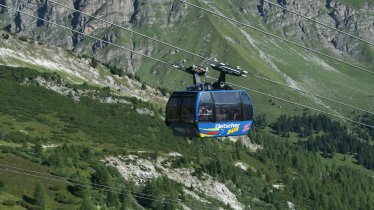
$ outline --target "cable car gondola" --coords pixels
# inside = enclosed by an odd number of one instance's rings
[[[176,136],[193,137],[217,137],[236,136],[247,135],[252,126],[253,120],[253,108],[251,100],[249,96],[245,90],[234,90],[224,82],[226,74],[238,76],[245,76],[246,72],[237,67],[235,68],[218,62],[210,65],[214,69],[220,72],[220,76],[217,82],[212,84],[200,82],[200,76],[205,76],[209,69],[198,66],[193,66],[183,70],[193,75],[193,79],[194,85],[187,88],[187,91],[177,91],[172,93],[168,101],[166,109],[166,125],[170,127]]]

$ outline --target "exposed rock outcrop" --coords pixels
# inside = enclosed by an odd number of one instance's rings
[[[326,48],[334,48],[345,53],[355,56],[360,53],[360,47],[361,42],[338,32],[307,20],[301,17],[281,9],[270,4],[265,1],[260,1],[258,8],[259,15],[263,16],[263,21],[267,24],[273,25],[287,37],[297,38],[303,41],[307,46],[311,43],[320,43],[318,44],[309,46],[319,49]],[[323,0],[315,1],[305,0],[301,1],[279,0],[276,2],[283,7],[314,19],[322,23],[362,38],[373,43],[374,39],[372,35],[373,30],[374,12],[373,6],[367,3],[364,4],[364,7],[358,10],[347,5],[341,3],[337,0]]]
[[[104,63],[112,63],[124,69],[126,73],[131,74],[138,70],[142,63],[142,56],[120,49],[108,46],[108,43],[119,43],[128,49],[147,55],[159,55],[160,47],[154,42],[134,35],[127,31],[121,30],[111,25],[66,8],[47,0],[0,0],[0,3],[47,20],[52,21],[83,33],[92,35],[106,41],[104,42],[90,39],[78,33],[60,28],[43,20],[37,20],[32,17],[3,8],[0,9],[0,14],[3,18],[0,24],[2,28],[34,40],[46,40],[52,44],[72,49],[79,53],[92,55]],[[162,40],[168,39],[171,37],[164,37],[161,31],[165,29],[171,30],[178,29],[178,23],[191,24],[185,22],[187,15],[192,11],[196,12],[196,9],[187,9],[188,5],[172,0],[155,0],[151,1],[129,0],[110,0],[106,1],[94,0],[62,0],[57,2],[90,15],[104,19],[130,29],[141,31],[155,38]],[[263,26],[271,26],[288,38],[297,39],[304,42],[306,46],[315,48],[319,50],[327,48],[333,49],[338,53],[342,52],[355,56],[361,53],[361,43],[335,31],[311,22],[272,5],[263,0],[256,1],[245,1],[232,3],[234,11],[246,17],[249,22],[262,20]],[[365,3],[360,10],[343,4],[338,0],[276,0],[278,5],[305,15],[325,24],[353,34],[374,43],[374,5]],[[195,18],[199,19],[203,13],[197,13]],[[156,32],[152,35],[154,27],[161,32]],[[175,51],[169,50],[170,55]],[[157,67],[153,67],[155,73]]]
[[[133,26],[138,27],[152,25],[156,24],[162,28],[171,26],[186,15],[184,8],[178,3],[172,1],[162,0],[152,1],[126,0],[111,0],[107,1],[93,0],[77,0],[71,1],[67,0],[55,1],[67,7],[61,6],[47,0],[20,0],[16,1],[4,0],[0,0],[0,3],[38,17],[42,19],[38,19],[4,8],[0,8],[0,15],[5,16],[5,21],[0,22],[0,24],[10,32],[17,33],[21,36],[26,36],[33,40],[43,40],[47,39],[49,43],[75,50],[76,52],[84,54],[92,54],[101,61],[105,63],[112,62],[125,69],[127,73],[133,73],[139,66],[141,57],[128,53],[123,53],[123,50],[114,49],[106,50],[108,43],[116,42],[117,39],[121,39],[121,44],[129,49],[139,51],[149,55],[153,52],[153,47],[143,43],[138,43],[131,39],[127,39],[129,32],[117,30],[109,24],[92,18],[68,8],[73,8],[82,12],[128,28],[133,30]],[[107,42],[102,42],[84,37],[82,34],[62,29],[44,20],[49,20],[68,27],[68,28],[97,37]]]
[[[196,190],[194,191],[203,193],[207,196],[218,200],[226,204],[230,205],[231,208],[239,210],[240,209],[244,209],[244,205],[239,202],[235,194],[231,192],[226,185],[216,180],[208,174],[203,173],[201,179],[193,175],[194,169],[192,168],[172,168],[165,164],[169,159],[168,157],[159,157],[156,161],[147,160],[134,155],[130,155],[125,157],[108,157],[104,160],[107,164],[117,168],[121,175],[127,180],[131,180],[138,184],[146,182],[147,180],[156,178],[162,175],[166,176],[170,179],[182,184],[185,188],[186,192],[197,200],[208,203],[204,198],[197,195],[192,191],[186,189],[192,187]],[[169,157],[174,156],[171,153]]]

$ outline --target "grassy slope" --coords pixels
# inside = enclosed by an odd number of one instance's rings
[[[44,144],[62,144],[86,146],[97,151],[104,151],[108,154],[136,153],[140,151],[155,152],[163,154],[176,151],[188,157],[201,157],[202,162],[210,161],[217,155],[223,156],[235,152],[235,147],[220,143],[214,140],[207,140],[203,143],[197,141],[191,144],[184,139],[173,137],[170,130],[166,127],[161,119],[137,114],[132,106],[141,107],[146,105],[140,102],[132,105],[101,104],[87,99],[77,104],[71,99],[40,87],[32,86],[24,86],[11,82],[0,80],[0,101],[1,107],[0,132],[3,136],[0,144],[4,146],[20,148],[24,147],[31,148],[37,139],[41,139]],[[37,183],[37,179],[0,172],[5,175],[0,177],[6,184],[6,188],[0,190],[5,196],[0,201],[7,199],[22,200],[24,196],[32,197],[34,187]],[[48,172],[46,167],[33,163],[28,160],[4,153],[0,153],[0,162],[4,164],[12,163],[19,167],[28,165],[28,169],[44,172]],[[261,168],[263,171],[265,166],[247,154],[243,153],[243,163],[257,170]],[[49,190],[50,198],[49,206],[60,205],[54,201],[54,194]],[[58,169],[64,173],[74,173],[70,168]],[[23,191],[19,191],[19,184],[26,186]],[[89,171],[80,171],[81,174],[89,175]],[[45,182],[47,188],[55,183]],[[219,149],[219,154],[215,153],[211,148]]]
[[[193,140],[189,143],[184,139],[173,137],[169,129],[165,127],[161,119],[137,114],[132,106],[141,107],[147,105],[143,103],[137,103],[132,105],[110,104],[100,104],[94,101],[86,100],[76,103],[69,98],[35,86],[25,86],[10,82],[0,80],[0,101],[1,107],[0,130],[5,136],[0,143],[4,146],[21,148],[26,147],[31,148],[38,136],[44,144],[62,144],[87,146],[93,151],[101,152],[105,151],[105,154],[122,154],[135,153],[139,151],[156,152],[162,154],[176,151],[195,162],[198,156],[204,164],[219,157],[238,156],[236,148],[232,145],[211,139],[199,140]],[[1,177],[6,183],[6,189],[0,189],[7,199],[22,200],[23,196],[32,196],[33,188],[38,183],[36,179],[2,173]],[[260,162],[252,153],[240,151],[240,160],[243,164],[260,173],[266,172],[276,180],[281,177],[274,164]],[[265,182],[264,176],[251,176],[247,184],[242,189],[247,193],[242,195],[247,201],[257,196],[263,196],[262,188],[271,186],[272,182]],[[48,172],[48,168],[10,154],[0,153],[0,162],[5,164],[12,163],[22,167],[26,165],[31,169],[43,172]],[[53,190],[48,190],[50,198],[49,206],[61,205],[53,201],[55,197]],[[68,168],[58,169],[65,174],[73,174],[76,169]],[[21,191],[17,184],[25,182],[26,191]],[[79,173],[89,176],[91,169],[87,168]],[[48,188],[57,183],[44,182]],[[28,138],[26,146],[22,142]],[[284,200],[290,199],[285,195]],[[347,161],[349,167],[352,164]],[[73,206],[61,206],[68,208]]]
[[[350,155],[345,155],[337,153],[332,159],[328,158],[323,158],[321,155],[321,158],[322,162],[330,166],[334,164],[338,165],[339,166],[346,166],[357,169],[366,174],[370,176],[374,176],[374,170],[370,170],[366,168],[356,164],[356,162],[355,158]]]
[[[25,200],[32,199],[34,195],[34,190],[36,185],[41,182],[47,188],[62,188],[67,186],[58,182],[49,180],[45,180],[34,177],[25,177],[25,175],[12,173],[0,170],[1,180],[6,183],[4,188],[0,189],[1,194],[0,201],[9,200]],[[37,171],[43,173],[49,173],[48,168],[39,164],[30,161],[16,156],[11,154],[0,153],[0,160],[1,164],[12,165],[25,169],[30,170]],[[52,198],[54,197],[55,192],[51,190],[47,190],[49,199],[48,206],[52,206],[58,208],[67,209],[75,208],[78,206],[74,205],[63,204],[56,202],[54,202]],[[0,209],[25,209],[19,206],[15,206],[11,207],[0,204]]]

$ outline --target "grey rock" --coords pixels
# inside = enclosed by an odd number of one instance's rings
[[[19,0],[15,1],[7,0],[0,0],[0,3],[17,9],[45,20],[37,19],[5,8],[0,8],[0,15],[4,18],[0,22],[0,26],[12,33],[16,33],[20,36],[25,36],[32,40],[47,40],[51,44],[60,46],[64,46],[68,49],[72,49],[78,53],[92,55],[99,59],[103,63],[111,62],[115,63],[129,72],[133,72],[137,70],[141,57],[115,49],[103,50],[109,46],[107,42],[112,43],[121,37],[127,36],[129,32],[116,30],[110,25],[101,21],[86,16],[82,14],[57,5],[47,0]],[[150,1],[128,0],[76,0],[72,1],[64,0],[55,0],[59,3],[83,12],[106,20],[131,29],[145,25],[149,25],[158,24],[161,28],[166,27],[170,27],[177,21],[183,19],[186,15],[186,8],[179,3],[173,1],[161,0]],[[147,44],[138,42],[131,40],[126,40],[126,42],[121,44],[131,49],[151,55],[154,47]],[[106,42],[101,42],[90,39],[80,34],[68,30],[62,29],[44,20],[56,22],[71,29],[103,39]]]
[[[277,0],[278,4],[283,7],[314,19],[325,24],[335,28],[349,33],[362,38],[374,44],[373,27],[374,29],[374,12],[373,5],[367,4],[363,8],[358,10],[343,4],[336,0],[303,0],[299,1],[293,0]],[[360,41],[351,38],[338,32],[314,23],[303,18],[271,5],[261,0],[258,14],[262,17],[265,24],[275,26],[286,37],[295,37],[306,44],[319,42],[321,46],[312,46],[315,48],[335,48],[348,55],[357,56],[360,54]]]
[[[19,9],[43,19],[52,21],[77,31],[103,39],[105,42],[90,39],[78,33],[62,29],[46,21],[33,18],[4,8],[0,8],[0,14],[1,18],[0,25],[4,29],[22,36],[26,36],[32,40],[42,40],[54,45],[61,46],[79,53],[93,56],[104,63],[113,63],[126,70],[126,73],[132,73],[138,70],[143,58],[136,54],[119,49],[109,47],[108,43],[118,43],[127,48],[148,55],[156,55],[160,47],[153,42],[133,36],[128,32],[116,28],[108,24],[54,4],[47,0],[0,0],[0,4],[4,4],[10,7]],[[170,29],[185,20],[189,10],[185,4],[171,0],[154,0],[150,1],[132,0],[55,0],[62,4],[128,28],[140,31],[153,27],[164,29]],[[270,26],[276,29],[284,36],[298,39],[306,45],[310,43],[321,43],[314,48],[333,48],[355,57],[360,53],[359,42],[337,32],[311,22],[267,3],[263,0],[253,1],[247,1],[243,0],[237,8],[236,12],[244,16],[249,20],[254,19],[262,19],[262,24]],[[276,0],[278,4],[283,7],[300,13],[328,25],[361,37],[374,43],[374,4],[367,4],[360,10],[354,9],[342,4],[337,0]],[[171,50],[170,54],[179,53]],[[155,67],[152,72],[158,72]],[[158,39],[163,39],[163,37],[154,37]]]

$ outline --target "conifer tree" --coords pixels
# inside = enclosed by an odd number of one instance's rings
[[[96,171],[92,176],[92,183],[98,185],[109,185],[110,183],[110,178],[111,178],[109,173],[106,167],[102,165],[100,165],[96,167]]]
[[[44,184],[38,183],[40,184],[36,185],[34,193],[34,204],[39,206],[41,210],[42,209],[46,209],[47,205],[47,202],[48,198],[47,193],[43,185]]]
[[[97,210],[97,208],[94,204],[89,196],[85,196],[81,204],[78,209],[79,210]]]
[[[119,207],[120,205],[119,199],[117,193],[112,192],[108,192],[106,202],[108,207]]]
[[[33,148],[34,150],[35,155],[38,157],[42,157],[43,155],[43,148],[41,143],[39,142],[41,141],[37,141],[34,146]]]
[[[120,210],[124,210],[131,209],[133,201],[134,200],[131,194],[131,193],[125,191],[124,194],[124,196],[122,198],[122,202]]]

